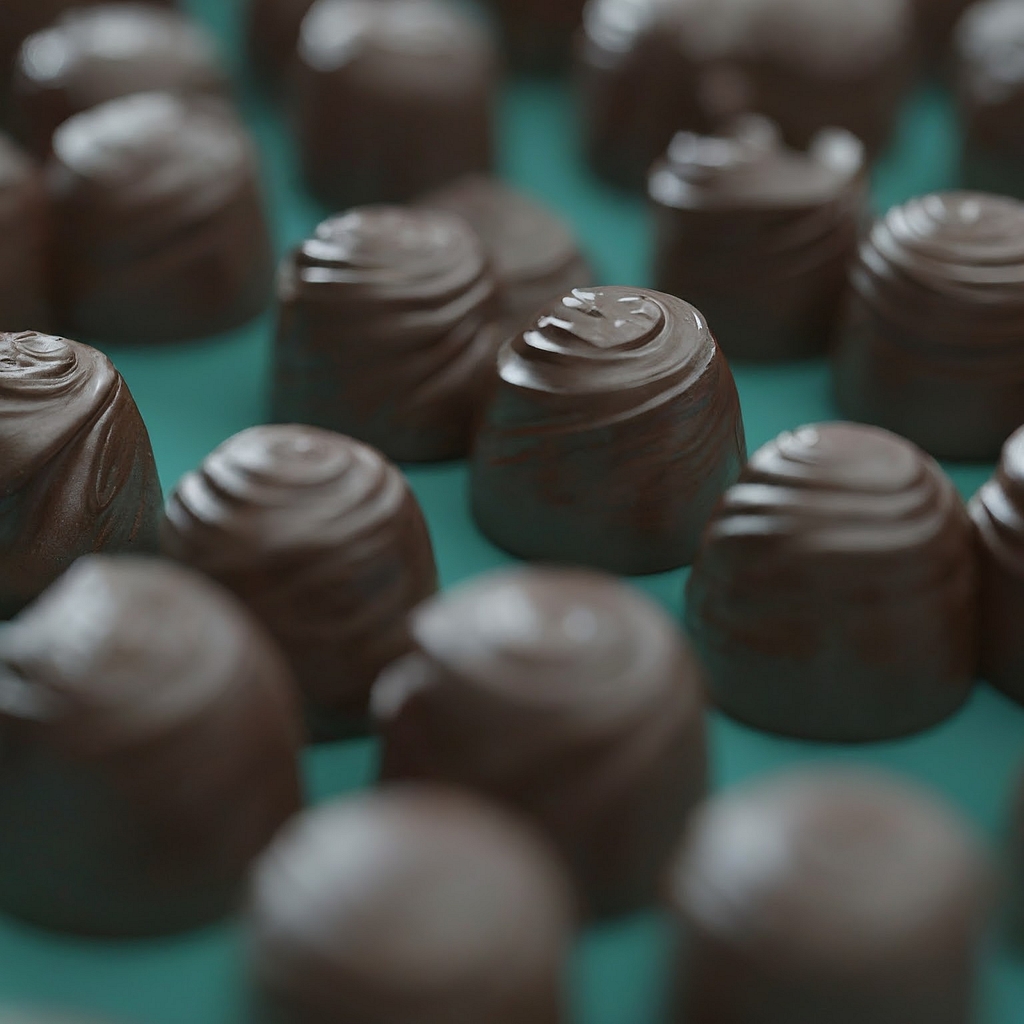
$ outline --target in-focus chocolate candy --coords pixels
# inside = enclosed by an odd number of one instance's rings
[[[248,0],[246,8],[246,34],[248,54],[253,70],[270,83],[276,85],[288,76],[294,65],[300,29],[303,19],[315,0]]]
[[[273,415],[280,422],[307,423],[342,432],[374,445],[391,458],[404,461],[433,461],[459,457],[467,453],[481,408],[493,390],[500,310],[496,282],[480,239],[461,218],[445,212],[395,207],[368,207],[329,219],[283,263],[278,284],[280,308],[274,360]]]
[[[572,40],[580,25],[586,0],[486,0],[486,6],[492,10],[499,24],[506,48],[514,62],[529,69],[558,69],[569,54]]]
[[[349,1020],[368,1024],[402,1024],[414,1020],[443,1024],[558,1024],[565,1020],[562,975],[571,942],[572,913],[567,884],[547,848],[516,820],[470,797],[438,787],[395,787],[318,808],[295,819],[261,858],[254,875],[249,935],[258,1017],[287,1024],[323,1024]]]
[[[754,454],[710,521],[687,588],[687,620],[710,677],[710,691],[722,711],[754,727],[801,738],[837,742],[883,740],[925,729],[952,714],[969,695],[975,666],[976,573],[969,518],[951,482],[931,459],[906,440],[873,427],[833,422],[786,432]]]
[[[431,780],[472,788],[527,815],[551,838],[569,865],[582,902],[592,915],[636,910],[656,896],[668,858],[691,808],[704,795],[706,770],[701,670],[683,636],[655,604],[615,579],[583,570],[522,569],[492,574],[428,602],[411,617],[416,651],[386,670],[373,691],[373,708],[383,741],[382,778]]]
[[[1007,442],[996,474],[981,489],[971,502],[969,509],[977,531],[981,567],[980,662],[982,675],[1008,695],[1024,704],[1024,428],[1020,428]]]
[[[454,212],[466,219],[486,244],[497,279],[502,306],[503,333],[511,333],[521,327],[545,302],[593,280],[592,273],[569,227],[554,213],[525,195],[487,177],[472,176],[422,197],[422,206]]]
[[[0,266],[0,331],[7,332],[46,328],[49,321],[46,274],[49,221],[45,191],[40,173],[33,163],[6,136],[0,135]]]
[[[994,460],[1008,436],[1024,421],[1024,250],[1024,202],[974,192],[945,192],[914,199],[879,219],[863,243],[851,273],[851,298],[834,357],[835,390],[840,407],[847,417],[877,424],[909,438],[938,458],[957,460]]]
[[[300,804],[297,764],[298,724],[286,665],[271,641],[225,591],[173,563],[126,557],[90,556],[79,561],[35,603],[0,631],[0,744],[4,753],[0,784],[0,907],[40,925],[77,933],[114,936],[168,933],[211,921],[233,908],[250,862]]]
[[[680,1024],[710,1021],[734,1024],[968,1024],[975,1019],[972,994],[991,890],[990,869],[980,844],[956,815],[918,790],[879,775],[818,767],[760,782],[714,800],[691,819],[688,840],[672,872],[669,903],[679,935],[676,1006],[672,1019]]]
[[[730,359],[779,360],[823,353],[831,337],[846,288],[848,269],[855,254],[866,201],[866,180],[863,147],[855,137],[841,129],[822,131],[805,153],[787,149],[771,121],[752,115],[735,124],[729,134],[713,137],[680,132],[652,173],[648,187],[656,218],[655,287],[693,303],[712,323],[716,339]]]
[[[368,203],[405,201],[466,174],[487,172],[492,162],[491,118],[497,80],[497,59],[486,29],[467,14],[441,0],[317,0],[302,23],[294,80],[300,154],[307,185],[319,200],[335,210]]]
[[[1024,6],[1017,0],[985,0],[971,6],[958,24],[954,38],[957,99],[963,128],[964,147],[961,162],[961,181],[966,188],[1024,198],[1024,140],[1020,128],[1024,113]]]
[[[375,450],[340,435],[310,427],[290,425],[253,427],[226,441],[180,482],[168,501],[161,539],[163,553],[205,572],[236,594],[265,625],[287,655],[304,698],[312,734],[321,739],[357,730],[365,725],[370,688],[383,667],[411,649],[406,619],[410,610],[436,591],[437,577],[429,535],[418,504],[401,473]]]
[[[721,494],[736,479],[746,454],[739,401],[732,375],[702,315],[681,299],[640,289],[607,287],[577,290],[542,309],[533,325],[504,344],[498,359],[499,387],[478,435],[471,466],[472,505],[477,524],[493,542],[517,556],[538,560],[589,565],[623,574],[656,573],[690,563],[703,528]]]
[[[150,92],[115,99],[70,118],[55,132],[48,173],[55,227],[55,264],[58,325],[63,331],[109,342],[140,344],[181,340],[225,331],[245,323],[263,309],[272,295],[273,256],[258,185],[256,160],[248,135],[226,106],[216,99]]]
[[[889,137],[914,61],[913,31],[908,0],[649,0],[592,0],[585,12],[580,68],[586,138],[594,168],[621,185],[642,186],[651,163],[663,153],[677,130],[705,131],[743,112],[755,111],[775,119],[789,144],[804,149],[824,126],[844,127],[861,139],[870,153],[878,152]]]
[[[10,618],[36,597],[80,556],[95,552],[148,552],[156,550],[161,493],[149,436],[125,382],[105,355],[87,346],[59,338],[28,332],[0,336],[0,618]]]
[[[164,90],[189,94],[225,95],[229,87],[211,39],[184,14],[149,3],[108,3],[70,10],[50,26],[26,39],[17,58],[13,87],[16,123],[28,146],[41,155],[48,154],[54,129],[70,117],[99,104],[132,93]]]

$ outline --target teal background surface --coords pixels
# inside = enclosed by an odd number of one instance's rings
[[[240,1019],[243,1010],[243,943],[236,923],[169,940],[128,943],[90,942],[48,935],[0,918],[0,1004],[73,1010],[140,1024],[212,1024]],[[982,684],[964,711],[940,728],[907,741],[845,749],[783,740],[755,733],[711,715],[713,771],[718,788],[795,764],[831,760],[868,763],[921,781],[958,806],[997,847],[1014,784],[1024,761],[1024,712]],[[110,353],[128,381],[150,429],[165,489],[202,459],[222,439],[266,417],[268,347],[273,328],[273,311],[242,331],[175,348],[111,348]],[[605,283],[645,285],[648,277],[649,227],[643,200],[610,192],[589,176],[579,155],[570,90],[556,83],[516,82],[507,86],[501,101],[501,165],[504,176],[557,208],[574,223]],[[583,938],[572,970],[576,1019],[584,1024],[655,1024],[660,1019],[665,972],[665,943],[661,923],[652,915],[593,930]],[[242,86],[238,0],[190,0],[189,7],[215,30],[239,76],[239,101],[263,151],[267,194],[281,251],[304,236],[324,213],[302,195],[284,120],[261,96]],[[874,195],[878,209],[920,193],[954,183],[958,132],[948,99],[938,87],[924,85],[908,103],[898,141],[877,168]],[[780,367],[735,369],[751,450],[785,429],[836,416],[823,362]],[[412,470],[409,474],[430,524],[445,585],[509,562],[476,532],[467,512],[465,467],[454,464]],[[373,742],[361,741],[312,750],[305,759],[311,794],[321,800],[372,782],[375,757]],[[983,1024],[1024,1023],[1024,959],[1017,962],[995,941],[985,969]],[[677,572],[636,582],[677,614],[680,610],[685,572]],[[992,467],[949,467],[965,497],[975,491]]]

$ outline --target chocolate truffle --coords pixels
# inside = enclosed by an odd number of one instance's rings
[[[622,185],[642,185],[652,161],[663,153],[677,130],[704,131],[746,110],[766,114],[778,123],[788,143],[804,149],[824,126],[844,127],[861,139],[870,153],[876,153],[889,138],[913,64],[913,30],[907,0],[665,0],[593,0],[585,13],[581,65],[585,130],[595,168]]]
[[[383,668],[412,647],[405,619],[410,610],[436,591],[437,577],[429,536],[418,504],[400,471],[373,449],[335,433],[305,426],[266,426],[249,429],[226,441],[180,482],[168,502],[161,536],[163,553],[208,574],[236,594],[265,625],[288,657],[305,700],[313,736],[327,738],[352,731],[365,724],[370,687]]]
[[[655,284],[660,290],[686,298],[706,315],[729,359],[774,360],[806,357],[824,352],[832,334],[846,286],[848,268],[855,254],[867,196],[863,146],[843,129],[821,132],[806,153],[787,149],[771,122],[755,116],[736,123],[731,133],[716,138],[681,132],[676,136],[665,159],[655,166],[648,187],[656,218]]]
[[[958,24],[955,37],[956,92],[963,129],[964,146],[961,164],[961,181],[966,188],[1024,198],[1024,139],[1020,127],[1024,114],[1024,6],[1017,0],[988,0],[973,5]]]
[[[503,334],[515,333],[547,301],[593,280],[589,266],[568,226],[555,214],[526,196],[492,179],[473,175],[423,197],[421,205],[458,214],[468,221],[485,243],[497,278],[502,306]]]
[[[315,0],[247,0],[245,26],[249,60],[253,70],[270,84],[276,85],[286,78],[294,66],[300,29],[303,19]]]
[[[497,81],[497,61],[485,27],[463,12],[438,0],[317,0],[302,23],[294,78],[296,115],[301,161],[308,187],[319,200],[335,210],[366,203],[406,201],[465,174],[487,172],[492,162],[491,115]]]
[[[233,908],[249,863],[300,804],[297,762],[298,730],[288,671],[272,642],[229,595],[190,571],[154,560],[90,555],[77,563],[34,604],[0,631],[0,732],[5,767],[0,776],[0,907],[38,924],[81,934],[123,936],[170,932],[209,922]]]
[[[995,460],[1006,438],[1024,421],[1024,358],[1020,343],[1024,330],[1024,202],[972,192],[946,192],[915,199],[880,218],[862,244],[851,273],[851,298],[834,358],[835,388],[841,410],[850,418],[878,424],[909,438],[938,458],[957,460]]]
[[[708,526],[687,589],[687,620],[709,673],[711,693],[722,711],[754,727],[805,739],[840,742],[884,740],[926,729],[952,714],[969,695],[975,666],[976,574],[969,519],[954,486],[933,461],[907,441],[877,428],[833,422],[785,433],[752,455],[737,484],[727,491]]]
[[[609,287],[575,291],[543,308],[532,325],[502,346],[498,362],[500,384],[477,439],[471,466],[472,506],[479,527],[493,542],[517,556],[537,560],[583,564],[623,574],[659,573],[691,562],[701,532],[723,490],[735,481],[746,454],[739,400],[731,373],[702,315],[681,299],[640,289]]]
[[[402,1024],[413,1020],[441,1024],[560,1024],[565,1020],[562,975],[571,942],[572,912],[568,888],[550,852],[518,821],[470,797],[440,788],[411,786],[392,788],[321,807],[294,820],[260,859],[254,878],[249,930],[252,969],[262,1018],[290,1024],[358,1021],[362,1024]]]
[[[35,598],[80,556],[95,552],[155,551],[161,493],[149,437],[125,381],[101,352],[73,341],[30,333],[0,334],[0,505],[0,618],[10,618]]]
[[[680,940],[675,1021],[758,1024],[971,1024],[976,967],[990,895],[990,869],[980,844],[957,817],[926,794],[882,776],[819,767],[754,784],[718,798],[693,817],[686,844],[671,874],[670,903]]]
[[[981,489],[971,502],[969,509],[976,528],[981,569],[980,660],[982,675],[1005,693],[1024,704],[1024,427],[1015,433],[1005,446],[997,473]]]
[[[416,651],[386,670],[373,691],[373,707],[382,739],[382,778],[431,780],[469,787],[528,816],[550,837],[569,865],[582,902],[591,914],[627,912],[652,900],[689,811],[704,794],[706,769],[701,670],[683,636],[658,607],[614,578],[580,570],[522,569],[491,574],[426,603],[411,618]]]
[[[0,330],[11,331],[46,328],[49,321],[46,280],[48,224],[47,201],[41,176],[33,163],[5,137],[0,135],[0,282]]]
[[[496,282],[480,239],[461,218],[441,211],[370,206],[328,219],[283,263],[278,286],[280,309],[275,351],[273,410],[277,421],[310,423],[360,438],[400,461],[436,461],[466,454],[480,411],[494,387],[499,308]]]
[[[246,132],[223,103],[214,99],[156,92],[134,94],[110,101],[70,118],[55,132],[48,175],[54,207],[57,320],[65,331],[109,342],[140,344],[181,340],[224,331],[242,325],[263,309],[272,294],[273,257],[259,192],[255,156]]]
[[[22,46],[16,66],[13,88],[16,122],[29,147],[42,156],[48,154],[54,130],[69,117],[107,101],[133,93],[162,90],[191,94],[226,94],[228,86],[211,39],[182,13],[145,3],[108,3],[69,11],[52,26],[28,38]]]
[[[486,0],[486,6],[491,9],[499,24],[506,48],[515,63],[528,69],[558,69],[569,54],[572,40],[580,25],[586,0]]]

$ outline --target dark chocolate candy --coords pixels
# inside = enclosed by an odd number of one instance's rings
[[[410,610],[436,591],[437,577],[429,536],[418,503],[400,472],[373,449],[335,433],[305,426],[266,426],[249,429],[226,441],[180,482],[168,501],[161,539],[164,553],[208,574],[236,594],[265,625],[287,655],[305,701],[313,736],[324,739],[361,728],[366,721],[369,690],[382,668],[412,648],[405,618]]]
[[[68,119],[55,133],[48,173],[55,223],[55,264],[58,325],[66,331],[106,341],[138,344],[179,340],[215,333],[240,326],[263,309],[272,295],[273,257],[259,191],[256,160],[248,135],[226,106],[216,99],[150,92],[115,99]]]
[[[307,184],[317,198],[335,210],[368,203],[406,201],[465,174],[487,172],[492,162],[491,113],[497,81],[497,59],[485,28],[468,15],[440,0],[317,0],[302,23],[294,80],[300,154]]]
[[[1018,702],[1024,703],[1024,427],[1007,441],[997,473],[975,496],[969,507],[976,528],[981,569],[980,662],[983,676]]]
[[[20,50],[13,83],[14,118],[28,147],[44,157],[49,151],[53,133],[67,118],[99,104],[132,93],[162,90],[191,94],[227,95],[228,85],[211,39],[184,14],[148,3],[108,3],[82,8],[72,8],[51,26],[29,37]]]
[[[466,454],[482,406],[494,388],[495,353],[500,337],[495,322],[500,314],[496,283],[480,239],[460,217],[439,211],[392,207],[369,207],[328,219],[284,262],[278,282],[280,310],[275,352],[273,411],[277,421],[309,423],[351,435],[376,446],[393,459],[432,462]]]
[[[211,921],[233,908],[250,861],[300,803],[297,763],[298,726],[287,668],[271,641],[226,592],[186,570],[158,560],[90,556],[79,561],[34,604],[0,631],[0,828],[0,907],[43,926],[92,935],[137,935],[169,932]]]
[[[840,408],[850,418],[875,423],[900,433],[941,459],[994,460],[1008,436],[1024,421],[1024,231],[1024,202],[972,192],[945,192],[914,199],[879,219],[864,242],[851,273],[851,302],[835,355],[835,386]]]
[[[33,333],[0,335],[0,617],[8,619],[36,597],[78,557],[93,552],[155,551],[161,494],[149,436],[125,382],[104,354],[80,343]]]
[[[580,570],[523,569],[492,574],[427,603],[411,617],[416,652],[385,671],[373,692],[373,708],[383,741],[382,778],[431,780],[470,787],[521,812],[536,822],[564,855],[584,905],[592,915],[633,910],[653,899],[688,812],[704,793],[706,769],[701,669],[675,625],[648,599],[613,578]]]
[[[315,0],[247,0],[245,25],[249,60],[253,70],[270,84],[277,86],[287,78],[294,68],[298,40],[302,21]]]
[[[919,49],[931,64],[942,67],[948,60],[951,43],[958,20],[966,9],[976,3],[976,0],[912,0],[916,24]]]
[[[955,37],[956,91],[962,124],[964,144],[961,162],[961,181],[966,188],[1024,198],[1024,137],[1020,129],[1024,114],[1024,6],[1017,0],[986,0],[973,5],[958,24]]]
[[[49,220],[46,196],[41,176],[34,164],[4,136],[0,135],[0,259],[0,332],[45,329],[49,322],[46,273]]]
[[[558,1024],[565,1020],[562,974],[570,948],[572,913],[568,887],[548,849],[518,821],[466,795],[436,787],[394,787],[312,810],[291,823],[263,856],[255,872],[249,930],[252,969],[257,991],[257,1018],[285,1024],[330,1024],[349,1020],[367,1024]]]
[[[472,504],[477,523],[492,541],[515,555],[532,559],[583,564],[626,574],[656,573],[690,563],[701,532],[723,490],[735,481],[746,454],[739,402],[732,375],[702,315],[681,299],[640,289],[609,287],[575,291],[543,309],[533,325],[503,345],[499,358],[500,384],[478,436],[471,467]]]
[[[687,589],[687,620],[709,673],[711,693],[721,710],[752,726],[799,738],[840,742],[881,740],[920,731],[951,715],[969,695],[975,666],[976,574],[969,519],[954,486],[933,461],[907,441],[877,428],[833,422],[786,433],[754,453],[735,486],[728,490],[710,522]]]
[[[854,258],[866,201],[866,179],[863,146],[845,130],[824,130],[804,153],[786,148],[772,122],[752,115],[736,123],[729,134],[713,137],[680,132],[669,147],[667,157],[655,165],[648,186],[656,217],[655,286],[661,290],[687,299],[708,317],[720,345],[730,359],[780,360],[822,354],[830,341],[845,291],[849,265]]]
[[[692,818],[688,839],[673,871],[669,899],[679,938],[675,1020],[681,1024],[967,1024],[974,1021],[973,988],[991,889],[990,868],[980,845],[959,818],[924,793],[880,775],[818,768],[760,782],[716,799]]]
[[[913,30],[907,0],[670,0],[593,0],[586,13],[581,60],[585,127],[595,168],[622,184],[642,186],[648,169],[678,130],[703,131],[737,114],[753,110],[775,119],[789,144],[804,149],[824,126],[845,127],[862,140],[870,154],[878,151],[889,137],[913,64]]]
[[[472,176],[422,197],[421,205],[461,215],[485,242],[498,283],[502,307],[503,334],[510,334],[521,328],[544,303],[592,280],[592,273],[569,227],[554,213],[525,195],[489,178]]]
[[[571,49],[571,43],[580,25],[586,0],[486,0],[486,5],[497,19],[507,51],[515,64],[528,69],[557,70],[562,66]]]

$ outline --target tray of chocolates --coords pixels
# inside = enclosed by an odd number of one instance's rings
[[[1024,142],[1024,10],[1019,0],[0,0],[0,1024],[1020,1024],[1024,1019]]]

